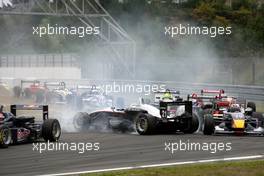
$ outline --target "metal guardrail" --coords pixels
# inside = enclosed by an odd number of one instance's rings
[[[74,54],[33,54],[29,55],[25,54],[23,55],[0,55],[0,68],[3,67],[79,67],[76,58]]]

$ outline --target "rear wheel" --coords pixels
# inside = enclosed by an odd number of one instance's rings
[[[214,133],[215,129],[215,125],[213,117],[211,114],[205,114],[204,117],[203,132],[205,135],[212,135]]]
[[[46,142],[47,141],[54,142],[59,140],[61,133],[61,129],[59,121],[56,119],[48,119],[44,121],[42,128],[42,136]]]
[[[140,114],[136,119],[135,125],[136,127],[136,131],[141,135],[148,135],[153,134],[155,133],[156,125],[157,122],[155,117],[152,116],[147,114]]]
[[[0,128],[0,148],[7,148],[11,142],[11,131],[7,126],[3,126],[1,127]]]
[[[193,114],[192,117],[190,124],[188,129],[184,130],[184,133],[191,134],[197,131],[199,127],[199,120],[197,115],[195,114]]]
[[[74,116],[73,121],[74,128],[78,131],[82,131],[85,124],[85,119],[89,118],[89,114],[85,112],[80,112],[78,113]]]

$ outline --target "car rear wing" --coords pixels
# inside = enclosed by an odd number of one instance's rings
[[[162,118],[163,119],[167,119],[168,111],[170,109],[173,107],[177,107],[176,108],[180,106],[184,106],[185,108],[185,114],[187,114],[191,116],[192,116],[192,102],[190,101],[182,101],[166,102],[162,102],[161,100],[160,105],[160,114]]]
[[[202,89],[201,92],[202,96],[204,94],[210,94],[208,93],[213,94],[217,94],[221,95],[225,93],[226,92],[222,89],[218,90],[214,90]]]
[[[48,114],[49,116],[48,109],[48,105],[11,105],[10,108],[11,113],[15,116],[17,115],[17,110],[42,110],[43,121],[44,120],[48,119]]]
[[[44,82],[44,86],[46,87],[50,86],[54,86],[63,87],[65,90],[66,86],[66,83],[64,82]]]
[[[215,96],[219,98],[223,98],[221,97],[225,96],[225,91],[223,89],[217,90],[202,89],[201,91],[201,95],[203,96],[206,95]]]
[[[202,89],[200,95],[199,95],[195,93],[191,94],[193,95],[188,95],[187,99],[189,100],[192,99],[196,99],[211,100],[226,98],[229,98],[225,95],[225,91],[222,89],[216,90]]]
[[[194,99],[209,100],[214,100],[224,98],[229,98],[226,96],[220,96],[222,97],[216,96],[203,95],[191,94],[193,95],[188,95],[187,98],[188,102],[189,101],[193,99],[196,100]]]
[[[27,83],[40,84],[41,82],[37,80],[21,80],[21,88],[23,88],[23,86],[26,82]]]

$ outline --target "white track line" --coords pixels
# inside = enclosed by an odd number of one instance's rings
[[[55,176],[70,175],[74,175],[92,173],[102,172],[115,171],[127,170],[136,169],[146,168],[161,167],[168,166],[181,165],[188,164],[205,163],[223,161],[231,161],[242,160],[253,159],[257,159],[264,158],[264,155],[254,155],[252,156],[233,157],[228,158],[214,159],[203,160],[191,161],[180,162],[168,163],[159,164],[145,165],[139,166],[123,167],[106,169],[92,170],[76,172],[71,172],[54,174],[40,175],[41,176]]]

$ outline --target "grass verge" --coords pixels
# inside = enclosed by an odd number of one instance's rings
[[[210,163],[175,166],[155,168],[140,169],[130,170],[118,171],[98,173],[86,174],[81,175],[84,176],[264,176],[264,160],[253,160],[251,161],[247,161],[225,162]]]

